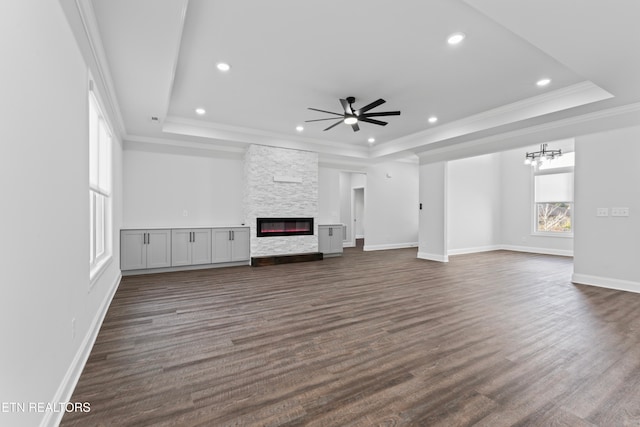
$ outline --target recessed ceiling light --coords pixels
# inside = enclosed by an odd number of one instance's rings
[[[296,131],[301,132],[304,130],[304,127],[300,125],[299,124],[296,128]]]
[[[219,71],[226,72],[230,70],[231,66],[227,63],[221,62],[216,65]]]
[[[536,84],[541,87],[547,86],[551,81],[552,80],[548,78],[544,78],[544,79],[539,80]]]
[[[195,111],[198,115],[204,115],[206,112],[206,110],[202,108],[196,108]]]
[[[437,122],[438,120],[438,118],[434,116],[432,116],[428,118],[428,122],[432,124]]]
[[[450,35],[447,40],[448,43],[452,45],[456,45],[463,41],[464,40],[466,36],[464,33],[459,32]]]
[[[372,138],[368,138],[368,142],[370,143],[374,143],[375,142],[375,138],[371,137]]]

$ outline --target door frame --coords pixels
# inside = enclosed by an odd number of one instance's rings
[[[355,248],[356,242],[355,213],[355,209],[356,191],[362,190],[363,196],[363,213],[366,205],[366,191],[364,186],[359,186],[357,187],[352,187],[351,192],[351,213],[350,217],[351,221],[350,227],[351,231],[351,243]],[[366,230],[365,233],[366,236]]]

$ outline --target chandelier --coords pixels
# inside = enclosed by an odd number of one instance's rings
[[[540,145],[540,151],[531,152],[527,152],[526,154],[524,163],[527,165],[536,166],[548,160],[551,160],[562,155],[562,149],[553,150],[547,149],[548,144],[545,143]]]

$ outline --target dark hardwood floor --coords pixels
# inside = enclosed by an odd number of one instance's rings
[[[117,292],[71,401],[91,402],[90,413],[66,413],[62,426],[517,426],[640,426],[640,295],[571,284],[572,259],[502,251],[451,257],[447,265],[416,259],[416,249],[367,252],[352,247],[341,257],[314,262],[263,267],[242,267],[125,277]]]

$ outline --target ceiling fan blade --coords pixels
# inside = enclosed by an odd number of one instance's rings
[[[308,120],[304,121],[307,122],[314,122],[321,121],[332,120],[336,120],[336,118],[335,117],[331,117],[329,118],[318,119]]]
[[[382,121],[373,119],[365,118],[367,117],[362,117],[357,120],[364,122],[380,125],[383,126],[385,126],[389,123]]]
[[[386,102],[385,100],[381,98],[361,108],[356,111],[356,115],[360,115],[365,112],[378,106]]]
[[[340,102],[345,112],[345,114],[352,115],[353,113],[349,104],[347,100],[343,99],[340,99]]]
[[[380,112],[366,113],[360,116],[365,118],[370,117],[390,116],[395,116],[400,115],[401,111],[390,111],[386,112]]]
[[[357,123],[355,123],[351,125],[352,128],[354,132],[356,132],[360,130],[360,129]]]
[[[310,107],[307,109],[311,110],[326,113],[335,115],[339,116],[343,116],[344,114],[337,113],[324,110],[313,108]]]
[[[332,125],[328,127],[325,129],[323,130],[325,131],[329,130],[338,125],[344,122],[342,121],[344,120],[340,120],[338,121]]]

